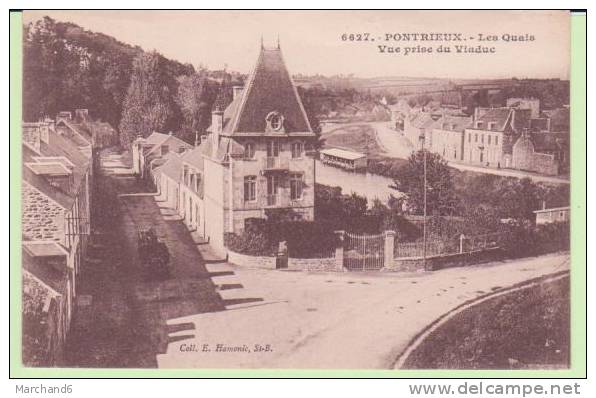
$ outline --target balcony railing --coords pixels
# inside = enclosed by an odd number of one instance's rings
[[[264,158],[263,159],[263,169],[266,170],[288,170],[289,168],[289,164],[288,159],[279,157],[266,157]]]

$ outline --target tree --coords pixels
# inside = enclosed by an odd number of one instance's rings
[[[495,192],[493,204],[501,218],[508,218],[520,221],[526,221],[533,222],[535,216],[533,211],[539,208],[540,196],[540,188],[528,178],[519,179],[515,178],[509,178],[507,179],[499,179],[495,187]]]
[[[122,145],[126,147],[139,135],[146,137],[154,131],[165,131],[173,112],[173,98],[167,81],[168,77],[166,71],[164,58],[156,52],[139,54],[133,61],[133,69],[127,94],[124,102],[122,119],[120,124],[121,140]]]
[[[208,128],[211,120],[211,108],[216,96],[217,90],[217,86],[209,81],[204,74],[198,74],[196,73],[188,76],[183,75],[178,77],[178,92],[176,97],[176,101],[180,108],[183,118],[182,130],[184,139],[189,142],[193,142],[195,132],[203,132]]]
[[[79,94],[71,88],[79,75],[78,55],[68,48],[61,36],[59,27],[54,20],[46,16],[40,20],[30,24],[24,28],[23,89],[23,120],[35,121],[44,116],[54,116],[59,111],[67,108]]]
[[[23,26],[23,121],[36,121],[45,116],[54,117],[59,111],[71,111],[78,108],[88,108],[92,118],[106,121],[115,127],[120,126],[125,99],[128,95],[133,69],[133,60],[146,53],[140,47],[128,45],[104,34],[88,31],[73,23],[55,21],[47,16]],[[182,124],[182,115],[178,105],[173,101],[178,88],[177,76],[195,73],[192,65],[182,63],[159,56],[159,72],[163,90],[169,93],[166,103],[168,111],[164,129],[176,131]]]
[[[426,151],[427,177],[426,189],[427,197],[427,214],[432,215],[453,215],[457,206],[457,202],[452,175],[446,161],[438,154],[427,151],[428,150],[421,150],[412,154],[405,165],[400,168],[399,177],[395,180],[395,184],[399,191],[407,195],[407,204],[411,212],[415,214],[422,214],[424,207],[424,153]]]

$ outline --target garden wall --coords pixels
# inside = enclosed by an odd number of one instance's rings
[[[288,269],[292,270],[315,271],[341,271],[343,267],[342,261],[338,261],[334,256],[329,258],[316,258],[308,259],[288,258]]]
[[[334,257],[330,257],[326,258],[312,258],[308,259],[298,258],[288,258],[288,270],[315,271],[333,271],[342,270],[342,263]],[[276,257],[270,256],[256,256],[241,254],[228,249],[228,262],[237,265],[249,268],[276,269]]]
[[[438,256],[426,258],[426,264],[427,270],[438,270],[446,268],[455,267],[497,260],[502,258],[502,251],[498,248],[492,248],[479,251]],[[394,272],[411,272],[424,271],[424,260],[420,257],[414,258],[395,258],[392,264],[385,266],[383,270]]]
[[[249,268],[276,269],[276,258],[267,256],[255,256],[242,254],[238,253],[228,250],[228,262],[237,265],[243,266]]]

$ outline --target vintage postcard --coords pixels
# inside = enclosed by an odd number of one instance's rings
[[[574,183],[570,171],[586,167],[574,161],[572,142],[585,142],[585,130],[572,128],[572,12],[561,11],[24,11],[20,15],[22,71],[19,130],[10,132],[21,154],[19,255],[17,292],[20,300],[18,359],[23,369],[59,369],[65,375],[78,369],[379,370],[431,370],[568,371],[583,368],[572,348],[581,351],[585,322],[571,323],[570,287],[582,288],[585,264],[572,262],[570,226]]]

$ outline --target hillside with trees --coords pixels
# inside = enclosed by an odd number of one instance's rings
[[[221,86],[220,82],[232,84],[231,79],[220,78],[221,71],[195,70],[194,66],[169,59],[154,51],[148,52],[137,46],[128,45],[104,34],[88,31],[73,23],[56,21],[48,17],[24,25],[23,60],[23,121],[35,121],[45,117],[54,117],[60,111],[87,107],[92,118],[106,121],[120,130],[122,143],[126,145],[138,134],[145,136],[154,131],[171,131],[189,141],[194,140],[194,130],[203,130],[209,125],[211,108]]]

